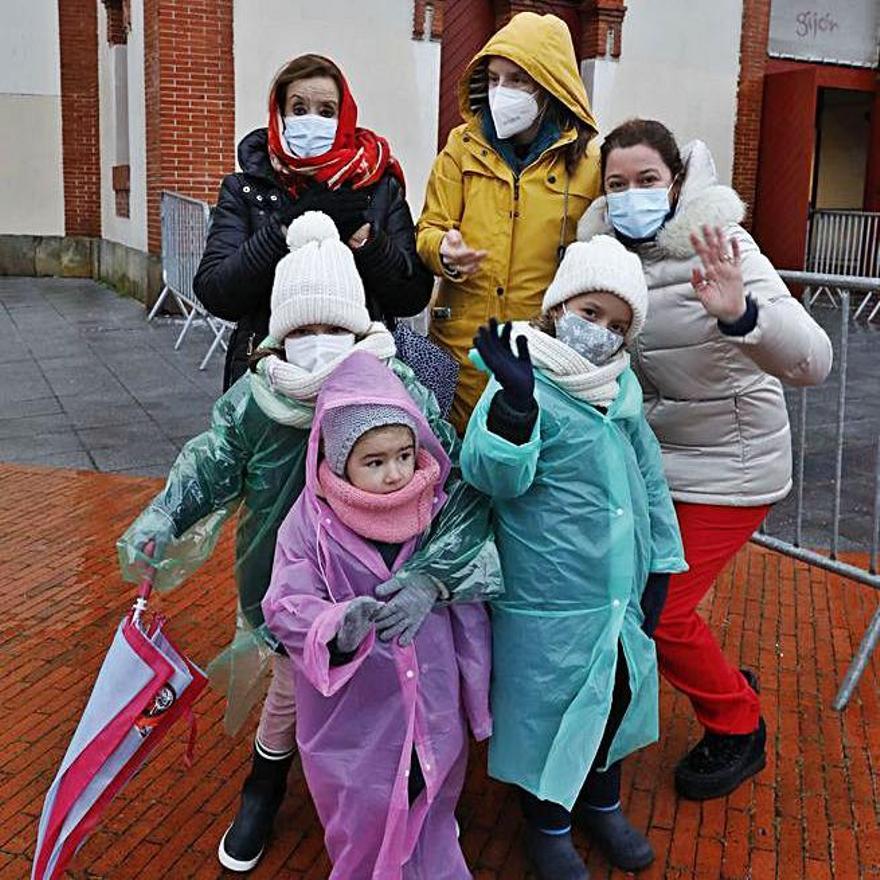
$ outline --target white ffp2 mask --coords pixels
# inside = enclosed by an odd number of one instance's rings
[[[488,101],[497,136],[501,139],[509,138],[526,130],[534,123],[540,112],[540,107],[535,95],[522,90],[501,86],[496,86],[489,89]]]
[[[307,372],[314,373],[322,367],[339,358],[353,348],[355,343],[355,335],[351,333],[319,334],[284,339],[284,345],[287,362],[294,365]]]

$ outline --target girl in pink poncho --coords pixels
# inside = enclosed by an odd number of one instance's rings
[[[491,646],[488,618],[481,604],[441,604],[443,586],[428,578],[384,601],[388,583],[414,551],[447,499],[443,489],[452,464],[394,373],[368,354],[354,354],[327,379],[317,402],[306,464],[306,487],[279,530],[272,580],[262,604],[267,623],[287,649],[296,670],[297,736],[305,776],[324,829],[335,880],[464,880],[471,877],[458,842],[454,810],[463,785],[467,758],[467,722],[478,740],[491,735],[488,696]]]

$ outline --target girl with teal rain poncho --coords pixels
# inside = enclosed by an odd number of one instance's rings
[[[313,211],[293,220],[286,235],[290,251],[276,266],[271,301],[270,337],[255,354],[253,371],[240,379],[215,404],[212,427],[183,446],[164,487],[117,543],[124,577],[137,581],[147,563],[154,565],[158,589],[176,587],[212,554],[223,520],[237,512],[235,573],[238,592],[237,633],[231,646],[211,665],[212,681],[228,691],[226,726],[233,733],[261,694],[262,672],[271,665],[272,677],[257,731],[252,772],[245,781],[240,808],[217,852],[223,866],[241,872],[257,865],[285,791],[287,774],[295,753],[295,713],[292,666],[265,624],[261,604],[270,582],[277,531],[304,487],[306,450],[317,396],[326,378],[353,352],[368,352],[390,366],[425,417],[454,465],[444,488],[449,500],[432,525],[429,538],[383,588],[402,600],[410,589],[424,588],[425,576],[443,585],[452,600],[477,599],[500,589],[500,579],[493,571],[494,546],[489,525],[489,501],[461,480],[457,465],[459,447],[452,427],[441,419],[434,396],[420,385],[409,368],[395,359],[394,337],[382,324],[371,322],[365,303],[364,289],[350,249],[342,244],[331,218]],[[151,538],[158,545],[153,560],[144,556],[142,549]]]
[[[585,880],[589,875],[570,838],[572,812],[617,867],[636,871],[654,860],[647,838],[629,824],[620,807],[620,759],[658,737],[658,679],[652,631],[662,606],[669,574],[686,569],[675,513],[663,475],[659,446],[643,415],[641,391],[625,350],[643,327],[647,308],[647,289],[639,260],[611,237],[570,245],[544,298],[542,317],[533,324],[506,324],[500,335],[495,320],[478,332],[474,361],[493,375],[468,425],[461,453],[464,478],[494,499],[497,541],[506,594],[493,603],[493,735],[489,751],[489,774],[521,788],[530,858],[542,880]]]

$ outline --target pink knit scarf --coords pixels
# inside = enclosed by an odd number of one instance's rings
[[[403,488],[389,494],[376,494],[359,489],[333,473],[325,460],[319,465],[318,478],[321,492],[328,504],[340,520],[355,533],[369,540],[391,543],[402,543],[424,532],[431,523],[440,473],[439,463],[422,447],[418,452],[416,469],[411,481]]]

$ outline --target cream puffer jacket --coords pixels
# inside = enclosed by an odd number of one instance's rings
[[[792,295],[741,223],[746,210],[734,190],[718,184],[714,164],[706,144],[696,140],[684,148],[685,177],[674,216],[664,225],[654,242],[637,247],[650,291],[647,325],[632,346],[633,365],[642,384],[647,418],[661,444],[666,476],[675,501],[732,506],[758,506],[782,500],[791,488],[791,444],[789,422],[781,383],[798,386],[819,385],[827,376],[832,366],[832,347],[828,336]],[[703,225],[720,226],[739,243],[745,288],[759,306],[755,329],[741,337],[724,335],[696,297],[690,282],[692,269],[700,264],[688,237]],[[609,234],[604,197],[595,201],[579,221],[578,238],[585,241],[598,234]]]

